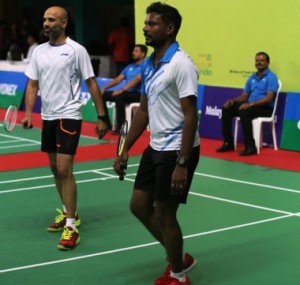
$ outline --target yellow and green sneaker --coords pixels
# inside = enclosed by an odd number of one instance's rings
[[[66,217],[67,219],[66,213],[59,209],[56,209],[58,213],[60,214],[56,216],[54,222],[48,226],[47,231],[50,232],[58,232],[62,231],[64,227],[66,224]],[[76,227],[79,227],[81,223],[81,221],[79,217],[77,212],[76,211],[75,219],[75,223]]]

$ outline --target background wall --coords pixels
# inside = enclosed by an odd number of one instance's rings
[[[124,16],[130,18],[130,26],[133,33],[135,24],[134,19],[134,0],[58,0],[0,0],[0,20],[4,19],[10,23],[17,22],[21,24],[22,20],[26,18],[35,23],[40,30],[42,27],[42,21],[44,10],[51,6],[58,5],[67,8],[71,15],[71,24],[74,30],[74,35],[77,41],[87,47],[93,42],[98,42],[102,54],[108,53],[107,40],[108,35],[118,24],[119,18]]]
[[[285,108],[282,133],[280,132],[279,144],[281,148],[300,151],[300,80],[300,45],[299,36],[300,30],[299,26],[300,20],[300,0],[253,0],[249,1],[231,0],[164,0],[169,4],[178,8],[183,18],[182,27],[177,38],[182,48],[189,53],[198,68],[200,76],[199,84],[216,88],[210,89],[209,96],[205,87],[203,97],[214,96],[216,100],[227,90],[221,90],[217,87],[228,88],[243,88],[247,77],[255,71],[254,60],[255,54],[260,51],[265,51],[270,55],[271,61],[270,67],[279,77],[283,85],[282,91],[287,92],[286,100],[281,107]],[[143,36],[142,29],[144,24],[146,7],[154,1],[144,0],[135,0],[136,42],[143,42]],[[215,126],[214,133],[221,133],[221,127]],[[209,120],[211,128],[212,120]],[[217,109],[216,105],[211,107]],[[203,111],[206,106],[202,106]]]
[[[283,91],[300,91],[300,43],[299,39],[300,27],[300,0],[253,0],[249,1],[229,0],[189,0],[185,1],[179,0],[166,0],[165,2],[178,8],[183,18],[182,27],[178,35],[178,39],[183,49],[191,55],[200,72],[200,84],[233,87],[244,87],[245,79],[255,70],[254,63],[255,52],[266,51],[271,57],[271,69],[275,71],[283,82]],[[135,0],[136,30],[137,41],[143,41],[142,29],[145,16],[145,9],[153,1],[145,0]]]

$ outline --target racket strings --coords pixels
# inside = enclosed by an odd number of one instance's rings
[[[17,107],[13,105],[9,107],[5,115],[4,122],[4,126],[7,132],[8,130],[9,132],[13,130],[15,126],[17,121],[18,111]]]

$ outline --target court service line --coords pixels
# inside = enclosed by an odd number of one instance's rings
[[[6,273],[14,271],[18,271],[23,270],[52,265],[61,263],[70,262],[77,260],[80,260],[90,258],[127,251],[154,246],[160,244],[157,242],[148,243],[132,246],[122,248],[106,251],[85,255],[64,259],[59,260],[55,260],[47,262],[39,263],[28,265],[16,267],[9,268],[0,270],[0,274]],[[224,232],[237,229],[248,227],[256,225],[275,221],[286,218],[292,217],[294,215],[285,215],[282,216],[251,222],[234,226],[227,227],[219,229],[194,234],[185,236],[182,238],[186,239],[213,234],[216,233]]]
[[[27,191],[34,190],[38,190],[44,188],[56,187],[55,186],[54,182],[53,184],[49,184],[36,186],[27,187],[23,188],[19,188],[7,190],[2,190],[1,189],[0,194],[5,194],[9,193]],[[119,177],[115,175],[109,175],[109,177],[94,178],[90,179],[82,180],[76,180],[77,185],[78,184],[91,182],[100,181],[105,181],[109,179],[115,179]],[[135,174],[130,174],[133,176],[135,176]],[[134,181],[132,178],[131,181]],[[128,180],[127,178],[126,180]]]
[[[287,215],[291,215],[298,216],[298,214],[280,210],[275,209],[267,207],[259,206],[258,205],[241,202],[229,199],[226,199],[214,196],[208,195],[192,192],[190,192],[190,194],[206,198],[220,201],[233,204],[237,204],[237,205],[249,207],[258,209],[268,211],[279,213]]]
[[[264,184],[252,182],[235,179],[228,178],[226,177],[218,176],[202,173],[195,172],[196,175],[212,178],[222,180],[233,182],[237,183],[250,185],[257,186],[264,188],[270,188],[276,190],[284,191],[289,192],[296,193],[300,194],[300,190],[298,190],[282,187],[271,185]]]
[[[4,180],[0,181],[0,184],[5,184],[19,182],[27,181],[38,180],[44,179],[53,178],[53,176],[52,174],[50,175],[36,176],[32,177],[28,177],[16,179]],[[92,169],[79,171],[75,171],[74,173],[75,175],[88,173],[92,172],[98,174],[99,174],[99,170],[102,174],[102,171],[108,170],[112,170],[112,169],[111,165],[110,167],[101,168],[97,169]],[[132,164],[127,166],[128,168],[137,166],[139,164]],[[109,175],[110,174],[104,173],[105,175]],[[114,175],[115,178],[118,176]]]

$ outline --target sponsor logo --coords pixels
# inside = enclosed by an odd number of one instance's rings
[[[213,75],[212,68],[213,62],[212,58],[212,54],[208,53],[199,53],[198,56],[198,60],[197,65],[199,66],[199,70],[198,71],[200,76],[211,76]]]
[[[205,115],[218,117],[220,120],[222,116],[222,109],[220,109],[216,106],[212,107],[213,106],[206,106],[205,113]]]
[[[12,96],[16,96],[16,93],[18,86],[19,85],[11,84],[2,83],[4,84],[0,84],[0,94],[5,95]]]

